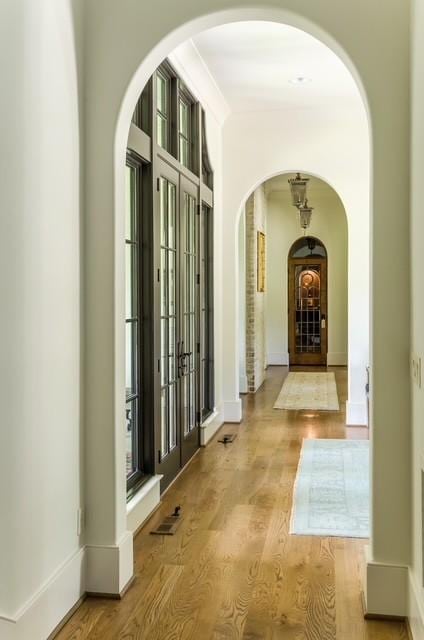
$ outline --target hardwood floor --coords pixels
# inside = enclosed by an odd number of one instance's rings
[[[238,433],[234,443],[226,446],[218,443],[219,436],[206,448],[201,451],[166,494],[160,509],[135,538],[135,581],[122,601],[88,598],[56,637],[60,640],[280,640],[406,640],[408,635],[404,624],[364,620],[361,599],[361,575],[365,540],[292,536],[288,532],[293,486],[302,438],[367,438],[366,428],[345,428],[344,412],[319,413],[311,411],[289,412],[271,409],[288,369],[281,367],[270,367],[264,385],[256,395],[244,397],[245,419],[241,425],[225,425],[224,432]],[[163,516],[170,514],[176,505],[182,505],[183,521],[175,537],[150,536],[149,532]],[[340,402],[343,407],[346,399],[346,370],[335,369]]]

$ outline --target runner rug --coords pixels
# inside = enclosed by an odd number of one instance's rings
[[[333,372],[290,372],[285,380],[279,395],[274,405],[274,409],[304,410],[302,409],[329,411],[339,411],[339,404],[335,377]]]
[[[367,440],[317,439],[304,439],[294,489],[293,502],[290,529],[290,534],[365,538],[369,537],[369,445]]]

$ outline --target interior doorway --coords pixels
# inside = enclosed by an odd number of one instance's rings
[[[327,366],[328,335],[327,252],[323,244],[318,238],[306,236],[297,240],[290,249],[288,263],[288,312],[289,320],[288,327],[289,365],[306,366],[310,365]]]

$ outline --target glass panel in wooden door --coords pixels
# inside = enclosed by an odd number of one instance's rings
[[[311,259],[291,258],[289,263],[289,347],[290,365],[326,365],[327,359],[327,264],[325,258]]]
[[[181,267],[181,335],[180,366],[181,392],[181,421],[182,465],[190,458],[199,446],[199,422],[198,418],[199,392],[198,384],[199,376],[198,331],[199,333],[198,310],[198,224],[196,187],[182,177],[181,182],[181,211],[180,215]]]

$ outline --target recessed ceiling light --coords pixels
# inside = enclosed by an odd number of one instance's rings
[[[311,82],[311,78],[304,76],[298,76],[289,80],[290,84],[303,85]]]

